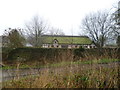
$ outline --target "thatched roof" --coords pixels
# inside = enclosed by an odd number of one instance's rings
[[[52,44],[55,39],[57,40],[59,44],[91,44],[92,42],[89,37],[85,36],[68,36],[54,35],[43,35],[42,38],[42,42],[45,44]]]

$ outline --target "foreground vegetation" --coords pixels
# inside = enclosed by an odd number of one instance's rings
[[[23,69],[36,68],[40,68],[53,67],[60,67],[68,65],[73,65],[86,64],[106,64],[115,62],[119,62],[120,60],[118,59],[100,59],[98,60],[94,60],[82,61],[78,60],[80,61],[71,61],[73,62],[69,61],[64,61],[57,63],[49,64],[51,63],[49,63],[45,65],[41,65],[33,64],[34,65],[30,64],[26,64],[24,63],[20,64],[19,69]],[[7,65],[3,67],[0,67],[0,69],[4,69],[2,70],[7,69],[16,69],[17,65],[11,65],[13,66],[9,65]]]
[[[37,68],[38,74],[34,75],[32,75],[32,73],[28,75],[23,77],[19,77],[20,75],[16,76],[19,78],[14,78],[14,80],[6,81],[2,82],[2,87],[5,88],[119,88],[120,85],[119,80],[120,82],[119,73],[119,63],[120,65],[119,53],[118,49],[112,50],[104,50],[102,54],[100,56],[99,53],[95,50],[90,50],[92,51],[82,49],[78,49],[72,52],[73,51],[67,50],[69,51],[55,49],[34,49],[28,48],[26,52],[22,49],[24,51],[19,51],[20,53],[16,50],[14,50],[14,53],[8,54],[14,58],[7,58],[11,60],[8,60],[8,62],[5,62],[5,66],[0,69],[2,69],[6,71],[10,69],[18,69],[17,73],[19,74],[19,69],[21,69],[21,71],[25,69],[29,71],[35,71]],[[25,57],[26,59],[31,56],[32,57],[25,61],[24,60]],[[15,58],[18,56],[19,55],[19,58]],[[44,52],[44,53],[41,52],[45,51]],[[31,55],[30,53],[31,50]],[[21,59],[20,57],[21,55]]]
[[[105,60],[101,60],[97,61],[93,60],[92,63],[88,61],[79,63],[81,62],[80,61],[74,62],[63,62],[49,65],[49,68],[46,69],[45,70],[40,72],[40,74],[36,76],[32,76],[26,77],[19,79],[8,81],[3,83],[3,87],[6,88],[118,88],[118,81],[119,79],[118,74],[119,66],[118,68],[118,63],[110,63],[110,61],[115,61],[112,59],[103,59]],[[51,67],[58,67],[53,69],[50,69],[50,68]]]

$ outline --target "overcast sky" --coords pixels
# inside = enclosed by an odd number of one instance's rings
[[[21,27],[19,28],[24,28],[25,22],[29,21],[34,15],[39,14],[39,16],[44,18],[48,23],[51,26],[62,29],[65,34],[70,35],[72,34],[72,29],[74,35],[78,35],[80,33],[79,26],[81,22],[82,18],[84,18],[86,14],[100,10],[108,9],[108,10],[112,8],[115,3],[119,1],[120,0],[0,0],[0,35],[2,35],[4,30],[10,27],[12,28],[16,28]]]

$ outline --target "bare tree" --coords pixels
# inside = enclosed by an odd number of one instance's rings
[[[82,27],[82,29],[93,41],[93,42],[98,48],[102,48],[104,46],[106,41],[109,37],[110,33],[112,33],[113,28],[114,24],[113,26],[113,21],[110,14],[107,12],[99,12],[95,13],[92,13],[88,15],[83,19],[81,29]]]
[[[26,32],[28,37],[28,42],[35,47],[37,47],[41,46],[42,42],[41,37],[46,31],[47,30],[47,26],[44,20],[37,15],[33,17],[31,21],[26,24],[26,28],[25,32],[26,30],[25,34]]]
[[[61,29],[55,28],[52,27],[48,32],[48,34],[53,35],[65,35],[63,31]]]
[[[118,5],[115,12],[113,14],[113,20],[115,20],[115,24],[114,24],[116,29],[114,31],[114,37],[115,35],[117,45],[120,47],[120,2],[119,0]]]
[[[114,17],[114,21],[115,20],[117,25],[120,25],[120,1],[118,2],[118,6],[114,8],[117,10],[113,13]]]

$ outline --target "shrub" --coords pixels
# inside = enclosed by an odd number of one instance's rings
[[[82,59],[84,56],[83,51],[84,53],[85,49],[81,47],[77,49],[74,49],[74,58],[75,60],[79,60],[80,56]]]

